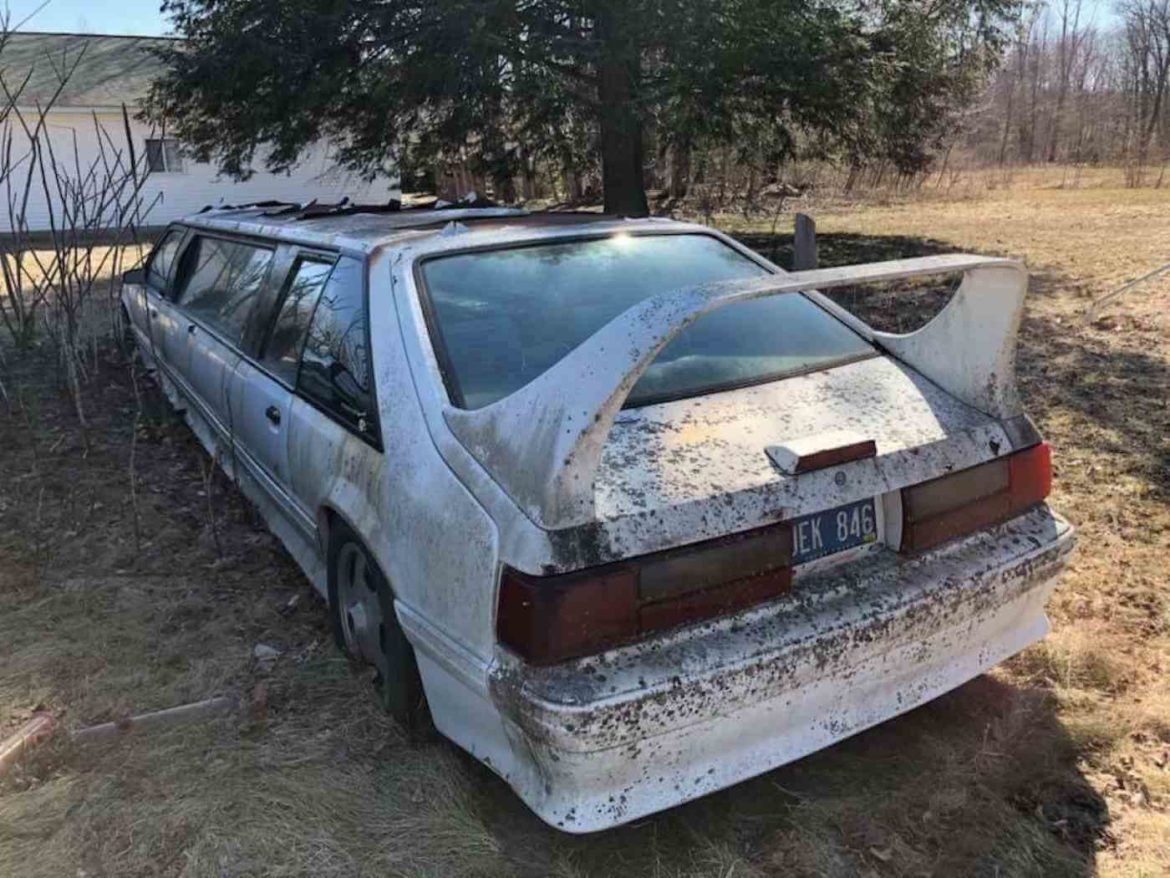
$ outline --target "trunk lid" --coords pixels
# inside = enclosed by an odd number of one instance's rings
[[[741,530],[882,494],[985,462],[1013,450],[1009,427],[997,419],[959,401],[909,367],[885,356],[875,357],[771,383],[624,411],[617,417],[603,449],[595,483],[595,506],[599,523],[608,524],[649,516],[657,520],[655,544],[671,531],[695,539]],[[769,455],[768,447],[825,438],[829,443],[843,433],[874,441],[877,455],[795,475],[782,472]]]

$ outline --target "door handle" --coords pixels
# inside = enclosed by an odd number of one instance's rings
[[[196,331],[197,326],[193,323],[189,323],[187,327],[187,333],[193,335]]]
[[[265,414],[269,421],[275,425],[279,425],[281,421],[281,412],[276,406],[271,405],[266,409]]]

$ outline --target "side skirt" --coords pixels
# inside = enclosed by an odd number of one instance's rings
[[[288,518],[282,505],[274,500],[261,481],[251,473],[244,453],[233,455],[230,438],[222,436],[203,414],[198,403],[190,399],[170,376],[166,367],[156,362],[155,376],[166,397],[176,412],[181,415],[207,452],[250,501],[256,506],[270,531],[280,540],[319,594],[327,600],[327,577],[325,557],[319,546],[319,542]]]

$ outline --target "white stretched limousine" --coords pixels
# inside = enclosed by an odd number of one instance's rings
[[[1015,384],[1015,345],[1027,279],[1022,265],[1002,259],[954,255],[789,274],[707,227],[667,221],[498,209],[257,208],[208,211],[170,227],[145,266],[126,275],[122,303],[143,357],[207,448],[236,477],[330,606],[338,642],[353,658],[376,667],[379,698],[406,723],[426,704],[438,730],[500,774],[541,818],[572,833],[611,827],[759,774],[912,708],[973,677],[1046,634],[1046,599],[1073,543],[1072,527],[1045,504],[1051,481],[1049,449],[1021,408]],[[816,290],[941,273],[964,276],[950,304],[922,329],[904,336],[877,332]]]

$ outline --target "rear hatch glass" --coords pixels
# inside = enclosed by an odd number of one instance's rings
[[[463,408],[476,409],[507,396],[540,375],[611,320],[645,298],[697,284],[761,276],[768,270],[716,238],[701,234],[617,236],[468,252],[425,260],[421,270],[429,324],[453,402]],[[849,328],[803,294],[784,294],[729,305],[703,316],[668,344],[636,384],[625,405],[633,407],[767,381],[868,356],[874,349]]]

